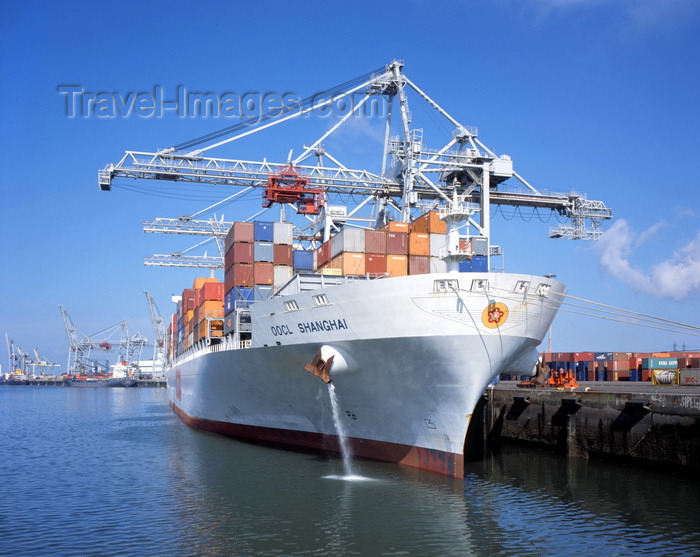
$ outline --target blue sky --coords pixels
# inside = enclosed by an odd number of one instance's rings
[[[97,170],[120,159],[125,150],[155,151],[232,124],[227,118],[181,118],[172,112],[159,117],[69,117],[60,85],[126,96],[160,87],[171,98],[179,85],[191,91],[230,92],[295,92],[302,98],[402,58],[407,76],[463,124],[478,126],[480,139],[499,154],[511,155],[516,170],[535,186],[561,192],[573,190],[605,202],[615,213],[600,243],[548,240],[546,215],[493,216],[493,240],[504,247],[508,272],[556,273],[575,296],[685,323],[700,325],[700,157],[698,91],[700,84],[700,6],[691,0],[504,0],[323,3],[272,1],[263,3],[219,2],[7,2],[0,4],[0,68],[2,76],[0,124],[2,211],[0,334],[6,332],[25,350],[36,348],[47,358],[65,365],[68,344],[57,304],[65,306],[79,329],[89,335],[124,319],[149,338],[153,336],[143,290],[151,291],[163,315],[171,313],[170,296],[191,283],[197,271],[143,266],[143,257],[193,245],[191,238],[143,234],[142,220],[195,213],[221,197],[221,191],[124,182],[109,193],[98,191]],[[700,338],[561,313],[554,324],[551,347],[556,351],[660,351],[677,347],[700,348]],[[330,124],[308,121],[297,127],[212,151],[211,156],[284,161],[289,150],[317,138]],[[376,171],[381,154],[375,125],[346,130],[346,159],[354,165]],[[260,201],[255,197],[223,211],[227,220],[245,219]],[[425,142],[438,149],[445,142],[425,136]]]

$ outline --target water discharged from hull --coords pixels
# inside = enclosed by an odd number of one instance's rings
[[[332,408],[335,427],[338,436],[340,449],[343,463],[344,472],[344,476],[325,476],[329,479],[340,479],[348,481],[366,481],[370,479],[362,476],[355,475],[352,468],[352,452],[343,428],[338,401],[336,394],[334,385],[329,382],[328,387],[329,396]]]

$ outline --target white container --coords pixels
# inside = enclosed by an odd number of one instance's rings
[[[275,222],[273,225],[273,240],[274,244],[288,245],[292,245],[293,233],[293,226],[291,223],[287,223]]]
[[[344,252],[361,253],[365,252],[365,229],[358,229],[346,228],[331,238],[331,259]]]

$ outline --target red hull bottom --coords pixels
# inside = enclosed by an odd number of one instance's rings
[[[464,477],[464,455],[430,449],[364,439],[348,438],[354,456],[376,460],[397,463],[460,479]],[[338,436],[273,428],[249,426],[199,418],[189,415],[171,401],[170,406],[176,414],[185,424],[197,428],[222,434],[227,436],[254,440],[264,442],[296,446],[320,451],[340,453]]]

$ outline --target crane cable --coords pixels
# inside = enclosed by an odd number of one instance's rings
[[[262,124],[290,113],[310,108],[319,99],[319,95],[326,95],[332,99],[338,94],[342,93],[372,78],[372,76],[385,73],[386,67],[382,67],[308,97],[290,106],[285,105],[281,107],[279,113],[266,113],[261,115],[256,120],[256,124]],[[250,124],[244,120],[220,130],[174,145],[173,150],[180,151],[186,150],[206,142],[214,140],[237,131],[246,129],[250,129]]]
[[[551,304],[547,307],[561,311],[578,315],[643,327],[700,337],[700,327],[626,309],[562,293],[555,292],[550,294],[555,294],[565,298],[608,309],[598,309],[598,307],[591,307],[562,300],[560,307]],[[500,290],[503,296],[518,302],[523,299],[511,292],[495,287],[490,287],[496,290]],[[539,295],[529,293],[526,297],[533,300],[541,299]],[[578,311],[569,307],[584,310]]]

